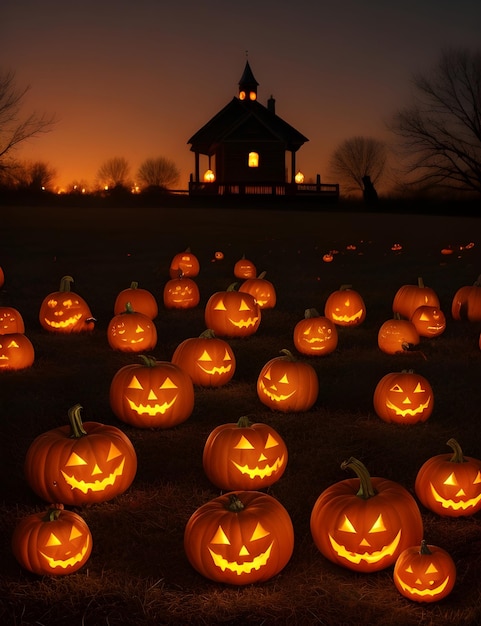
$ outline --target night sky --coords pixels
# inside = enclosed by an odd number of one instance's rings
[[[3,0],[0,10],[1,69],[15,71],[18,87],[31,85],[23,111],[55,114],[59,121],[51,132],[23,145],[16,157],[46,161],[57,171],[60,186],[81,178],[92,185],[99,166],[107,159],[120,155],[129,161],[133,177],[143,159],[160,156],[172,159],[181,171],[180,188],[187,188],[189,175],[194,169],[194,158],[186,141],[235,96],[247,57],[259,85],[258,98],[263,105],[271,95],[276,99],[276,113],[310,139],[297,153],[297,164],[308,180],[320,172],[323,182],[330,182],[326,164],[332,152],[342,141],[356,135],[391,140],[386,124],[398,108],[410,103],[412,75],[417,72],[427,72],[438,61],[442,49],[452,47],[481,48],[481,2],[477,0],[406,0],[402,2],[345,0],[325,1],[246,0],[242,2],[181,0],[170,3],[157,0],[84,0],[80,2],[60,0]]]

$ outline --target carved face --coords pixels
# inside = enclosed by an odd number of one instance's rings
[[[446,325],[446,319],[444,313],[437,307],[427,305],[423,305],[415,310],[411,318],[411,321],[415,327],[419,335],[423,337],[435,337],[440,335],[445,331]]]
[[[423,282],[422,278],[418,278],[418,285],[405,285],[399,288],[394,297],[393,302],[393,312],[400,314],[403,318],[410,319],[414,312],[418,307],[427,305],[435,307],[439,309],[440,305],[439,298],[433,289],[425,286]]]
[[[275,308],[276,302],[276,292],[273,284],[262,276],[266,273],[264,272],[258,277],[245,280],[239,289],[240,292],[249,293],[253,296],[261,309]]]
[[[12,333],[25,333],[24,321],[19,311],[12,307],[0,307],[0,335]]]
[[[168,280],[165,286],[163,294],[164,305],[169,309],[177,308],[180,309],[194,308],[199,304],[200,298],[199,288],[198,287],[194,280],[185,277]]]
[[[184,546],[187,556],[193,567],[203,575],[217,582],[239,585],[248,584],[267,580],[281,571],[292,555],[294,540],[292,523],[287,512],[281,504],[269,495],[254,491],[245,491],[225,494],[200,507],[192,516],[185,527]]]
[[[381,326],[378,333],[378,345],[381,350],[388,354],[396,354],[403,353],[420,343],[420,337],[413,323],[407,320],[399,319],[391,319],[384,322]]]
[[[143,352],[151,349],[155,347],[157,343],[157,332],[155,324],[150,318],[143,314],[135,311],[131,313],[127,312],[114,316],[109,323],[107,330],[107,336],[109,344],[113,349],[125,352]]]
[[[236,278],[243,279],[255,278],[257,274],[257,270],[253,262],[247,259],[243,258],[235,263],[234,268],[234,275]]]
[[[194,384],[201,386],[216,387],[224,385],[231,380],[235,372],[236,364],[234,353],[230,345],[222,339],[214,336],[203,336],[186,339],[178,345],[173,354],[171,360],[189,374]]]
[[[338,342],[338,333],[335,324],[331,320],[326,317],[317,315],[317,316],[306,318],[297,323],[294,329],[293,338],[296,349],[301,353],[310,356],[319,356],[326,355],[332,352],[336,349]]]
[[[350,326],[362,324],[366,316],[366,310],[364,302],[359,293],[349,288],[343,288],[330,294],[325,305],[325,316],[327,317],[337,325],[342,326]]]
[[[198,275],[200,270],[200,265],[197,257],[188,248],[185,252],[176,254],[173,258],[170,265],[169,272],[171,278],[176,278],[180,275],[187,277],[193,277]]]
[[[39,316],[39,320],[43,328],[52,332],[61,333],[67,333],[89,331],[93,330],[94,324],[91,312],[85,300],[73,292],[68,291],[53,293],[46,297],[42,303]]]
[[[164,361],[153,361],[142,364],[127,365],[120,369],[113,378],[110,389],[110,402],[112,410],[119,419],[134,426],[142,428],[168,428],[183,422],[191,415],[194,404],[194,391],[193,384],[188,374],[175,364]]]
[[[286,444],[278,433],[271,426],[264,424],[250,424],[246,418],[241,418],[238,423],[220,425],[213,430],[206,441],[203,454],[203,464],[207,477],[218,487],[224,490],[243,489],[262,489],[275,483],[284,473],[288,457]]]
[[[0,335],[0,370],[17,370],[29,367],[33,364],[35,355],[33,346],[29,339],[22,333],[12,333],[10,334]]]
[[[422,376],[411,371],[404,371],[397,373],[391,373],[384,376],[377,385],[374,394],[374,407],[378,416],[385,421],[408,424],[426,421],[432,413],[434,404],[433,392],[430,383]]]
[[[255,333],[260,325],[261,317],[261,311],[259,306],[255,299],[252,295],[232,290],[233,291],[218,292],[212,295],[207,302],[205,310],[205,320],[206,326],[214,331],[217,336],[224,337],[233,337],[248,336]]]

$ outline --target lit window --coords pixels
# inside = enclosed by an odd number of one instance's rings
[[[204,182],[214,182],[215,180],[215,176],[214,172],[210,169],[208,169],[204,174]]]
[[[239,95],[239,99],[242,100],[244,100],[246,98],[246,94],[245,91],[240,91]]]
[[[257,95],[256,92],[252,91],[249,93],[249,97],[251,101],[255,101],[257,99]]]
[[[259,157],[258,153],[254,152],[250,152],[249,154],[248,161],[248,166],[253,168],[259,166]]]

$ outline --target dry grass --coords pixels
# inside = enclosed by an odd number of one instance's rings
[[[373,474],[396,480],[412,492],[417,469],[428,457],[449,451],[444,443],[455,436],[467,455],[481,458],[478,427],[481,417],[481,353],[477,344],[481,325],[451,321],[451,299],[457,287],[474,282],[481,270],[480,222],[474,218],[446,218],[408,214],[379,215],[359,213],[263,210],[16,208],[1,207],[0,259],[7,281],[0,293],[0,303],[20,309],[37,356],[32,369],[0,374],[0,409],[2,452],[0,623],[15,626],[209,624],[319,624],[336,626],[358,624],[443,626],[481,623],[481,522],[479,514],[467,519],[443,519],[421,508],[427,540],[448,549],[457,564],[458,582],[448,599],[425,607],[402,598],[392,584],[392,569],[369,575],[356,574],[331,564],[316,550],[309,532],[310,512],[321,490],[346,477],[339,464],[351,455],[361,459]],[[257,335],[230,341],[237,358],[237,372],[226,388],[197,390],[193,414],[184,424],[169,430],[138,430],[119,422],[109,408],[108,389],[115,371],[136,358],[110,350],[105,332],[117,293],[135,280],[158,296],[159,305],[157,358],[168,361],[179,341],[204,331],[203,306],[213,291],[225,289],[233,279],[232,264],[245,253],[276,286],[279,301],[275,310],[265,311]],[[289,464],[285,474],[269,491],[289,510],[295,529],[295,549],[291,561],[279,575],[264,584],[241,587],[224,586],[204,579],[191,568],[183,553],[183,529],[193,510],[219,493],[202,472],[202,450],[207,435],[217,424],[236,421],[244,413],[275,426],[289,445]],[[44,507],[23,479],[24,453],[35,436],[65,422],[67,409],[78,401],[84,406],[84,419],[116,424],[130,436],[138,454],[139,468],[130,490],[112,501],[78,509],[90,526],[95,544],[86,567],[67,577],[38,577],[21,569],[10,552],[10,536],[19,518]],[[344,283],[350,283],[364,296],[369,316],[360,328],[340,329],[338,350],[325,358],[309,359],[320,377],[320,395],[313,409],[301,415],[269,412],[257,399],[254,385],[261,366],[283,348],[294,350],[291,331],[306,309],[315,306],[321,313],[328,294]],[[438,293],[449,323],[446,332],[437,339],[423,340],[421,350],[406,356],[388,356],[378,351],[376,338],[380,324],[391,316],[391,301],[399,285],[415,282],[420,274]],[[403,427],[383,423],[372,411],[374,385],[385,373],[412,367],[430,379],[436,398],[433,416],[425,424]],[[40,303],[66,273],[75,277],[73,288],[87,300],[99,322],[90,336],[52,336],[41,329],[37,318]],[[200,258],[201,305],[192,311],[165,311],[162,305],[162,291],[171,257],[188,246]],[[441,247],[465,245],[472,241],[477,245],[447,257],[440,255]],[[323,253],[338,249],[333,264],[322,263]],[[211,262],[216,249],[225,252],[224,262]],[[395,241],[404,245],[400,254],[390,250]]]

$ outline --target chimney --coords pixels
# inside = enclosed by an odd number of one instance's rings
[[[267,103],[267,108],[271,113],[275,114],[275,100],[272,95],[271,95]]]

